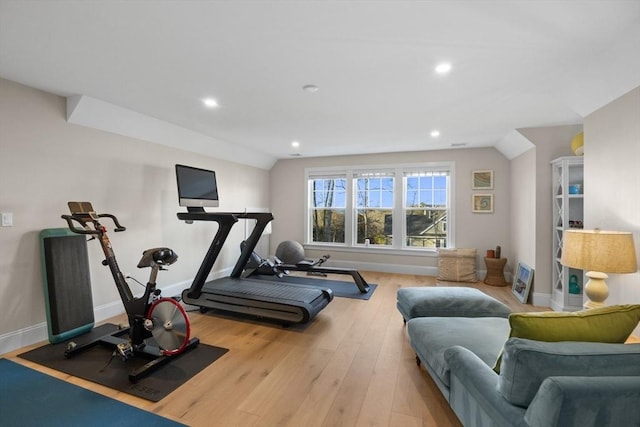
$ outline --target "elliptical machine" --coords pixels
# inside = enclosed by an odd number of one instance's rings
[[[176,262],[179,256],[168,247],[160,247],[145,250],[137,268],[151,267],[150,276],[143,295],[137,298],[133,294],[117,263],[114,251],[107,235],[107,229],[98,221],[102,218],[109,218],[115,225],[114,232],[121,232],[126,230],[113,214],[96,214],[90,202],[68,202],[71,215],[62,215],[72,232],[92,236],[89,240],[98,239],[105,256],[102,264],[109,267],[128,317],[129,327],[98,338],[83,345],[78,345],[73,341],[69,343],[65,352],[65,357],[70,358],[98,344],[114,347],[114,355],[119,355],[122,360],[126,361],[138,355],[152,359],[147,363],[129,373],[129,380],[135,382],[167,363],[185,351],[196,347],[199,343],[198,338],[190,338],[190,324],[187,314],[180,304],[173,298],[162,298],[160,289],[156,289],[156,278],[159,271]],[[77,222],[82,228],[77,227]]]

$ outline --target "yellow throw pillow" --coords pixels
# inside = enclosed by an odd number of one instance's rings
[[[640,321],[640,305],[615,305],[573,312],[547,312],[525,313],[513,313],[509,315],[509,321],[511,328],[510,337],[515,337],[548,342],[571,341],[615,343],[624,343],[628,338]],[[502,354],[502,351],[494,367],[494,371],[499,373]]]

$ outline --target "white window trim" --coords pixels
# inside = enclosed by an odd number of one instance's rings
[[[449,182],[447,198],[449,211],[447,235],[448,247],[455,248],[455,162],[450,162],[430,162],[388,165],[365,165],[305,168],[305,193],[304,246],[312,248],[343,248],[348,251],[355,250],[360,251],[364,250],[378,253],[380,252],[394,254],[435,252],[436,248],[424,248],[406,247],[403,237],[406,233],[406,221],[402,221],[406,195],[404,189],[405,178],[403,173],[408,171],[443,168],[449,170]],[[353,180],[359,172],[376,171],[394,172],[394,185],[393,230],[401,229],[401,238],[396,238],[396,233],[394,233],[393,245],[385,246],[368,246],[354,243],[356,239],[353,218],[355,208],[353,204],[354,196]],[[325,243],[312,241],[309,213],[310,190],[310,178],[335,175],[340,175],[346,177],[345,243]]]

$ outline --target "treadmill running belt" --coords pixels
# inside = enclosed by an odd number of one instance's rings
[[[221,295],[234,296],[242,295],[246,299],[259,300],[263,298],[271,298],[275,299],[302,302],[307,304],[311,303],[324,293],[323,291],[316,288],[293,284],[285,284],[273,282],[266,282],[263,280],[237,279],[225,278],[228,280],[220,279],[206,283],[202,289],[203,293],[213,293]]]

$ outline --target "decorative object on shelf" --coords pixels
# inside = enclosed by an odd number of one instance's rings
[[[473,171],[472,176],[472,189],[477,190],[484,190],[493,189],[493,170],[481,170],[477,171]]]
[[[569,194],[577,195],[582,193],[582,184],[573,184],[569,185]]]
[[[506,264],[507,260],[506,258],[485,258],[485,263],[487,268],[487,272],[483,283],[493,286],[504,286],[509,285],[504,276],[504,268]]]
[[[606,273],[633,273],[637,271],[637,262],[632,232],[605,231],[598,229],[594,230],[569,230],[565,231],[561,262],[565,266],[589,271],[585,274],[590,278],[584,288],[588,300],[584,304],[584,308],[591,308],[603,306],[605,301],[609,294],[608,288],[605,281],[608,277]]]
[[[495,258],[501,258],[501,246],[497,245],[499,246],[496,246],[495,253]]]
[[[574,294],[580,294],[581,290],[578,280],[578,278],[576,274],[572,274],[570,277],[569,284],[569,293]]]
[[[569,220],[569,228],[578,229],[582,229],[583,227],[583,222],[580,220]]]
[[[584,132],[580,132],[573,137],[571,144],[571,149],[573,153],[577,156],[582,156],[584,153]]]
[[[512,292],[521,303],[526,304],[528,298],[533,277],[534,270],[526,264],[519,262],[514,279],[512,288]]]
[[[474,194],[472,197],[472,213],[493,213],[493,194]]]

